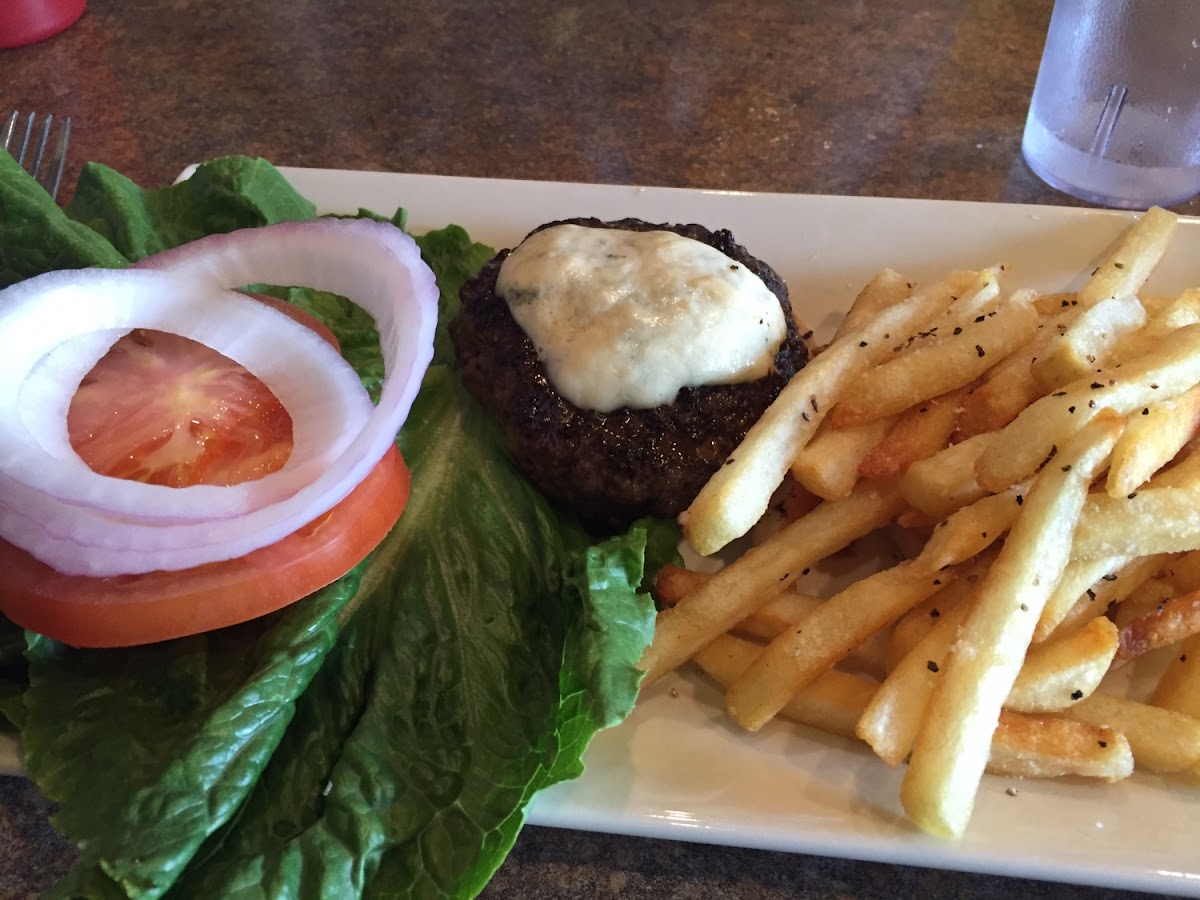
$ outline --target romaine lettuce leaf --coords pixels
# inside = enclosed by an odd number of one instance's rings
[[[77,651],[29,634],[29,671],[12,674],[31,774],[61,807],[56,823],[80,848],[79,863],[57,892],[60,896],[258,896],[293,895],[453,897],[477,894],[510,849],[535,791],[581,770],[581,755],[593,733],[624,718],[634,703],[641,674],[635,669],[653,627],[653,604],[639,589],[645,559],[664,561],[679,537],[672,523],[646,523],[599,547],[519,476],[501,449],[496,427],[462,391],[452,364],[432,367],[400,442],[414,474],[414,494],[397,528],[369,560],[336,585],[259,622],[153,647],[122,651]],[[94,227],[82,229],[36,194],[0,155],[0,249],[16,235],[48,246],[34,262],[0,266],[15,281],[69,256],[79,264],[119,265],[200,234],[313,214],[310,208],[266,162],[235,157],[204,164],[188,183],[147,193],[104,167],[88,165],[70,211]],[[457,288],[492,252],[453,227],[417,238],[442,290],[443,327],[437,342],[438,363],[452,360],[443,325],[457,305]],[[338,298],[293,290],[287,296],[327,321],[370,389],[379,383],[377,340],[362,313]],[[33,229],[7,215],[14,208],[45,220]]]

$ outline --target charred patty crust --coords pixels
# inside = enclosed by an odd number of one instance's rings
[[[773,373],[754,382],[683,388],[672,404],[646,409],[622,408],[605,413],[579,408],[558,395],[533,345],[496,291],[497,273],[511,250],[502,250],[460,289],[461,309],[449,326],[466,387],[501,423],[507,447],[523,472],[544,494],[577,510],[590,525],[606,530],[621,528],[640,516],[674,517],[685,508],[810,355],[804,338],[797,332],[785,283],[769,266],[749,254],[727,230],[712,231],[697,224],[678,225],[652,224],[636,218],[607,222],[590,217],[546,223],[530,233],[561,224],[642,231],[667,230],[710,245],[757,274],[780,302],[788,332],[775,358]]]

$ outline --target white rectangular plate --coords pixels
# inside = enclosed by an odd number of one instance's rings
[[[529,813],[533,823],[610,832],[792,851],[1200,896],[1200,854],[1197,849],[1200,790],[1176,781],[1139,775],[1112,786],[986,777],[967,836],[954,843],[927,838],[906,823],[897,799],[900,775],[851,742],[778,723],[750,736],[728,722],[719,693],[696,674],[666,678],[647,692],[629,721],[598,736],[587,753],[584,777],[540,794]],[[1007,285],[1053,291],[1077,286],[1131,216],[1110,211],[919,200],[752,194],[694,190],[508,181],[286,168],[284,174],[324,212],[353,212],[361,206],[389,214],[403,204],[415,233],[456,222],[493,247],[511,246],[544,220],[587,215],[609,219],[630,216],[661,222],[692,222],[732,230],[737,239],[786,278],[798,314],[821,335],[828,332],[860,287],[883,266],[922,280],[950,269],[1005,263]],[[1188,220],[1150,283],[1150,291],[1166,294],[1200,282],[1200,220]]]

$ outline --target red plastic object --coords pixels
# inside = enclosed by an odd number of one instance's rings
[[[86,0],[0,0],[0,48],[12,48],[34,43],[56,35],[77,21],[84,11]]]

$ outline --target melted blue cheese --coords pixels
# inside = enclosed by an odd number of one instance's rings
[[[768,375],[787,331],[780,303],[756,274],[709,245],[666,231],[642,232],[561,224],[538,232],[521,243],[502,263],[496,289],[534,345],[555,389],[579,408],[608,412],[621,407],[648,408],[672,403],[681,388],[752,381]]]

